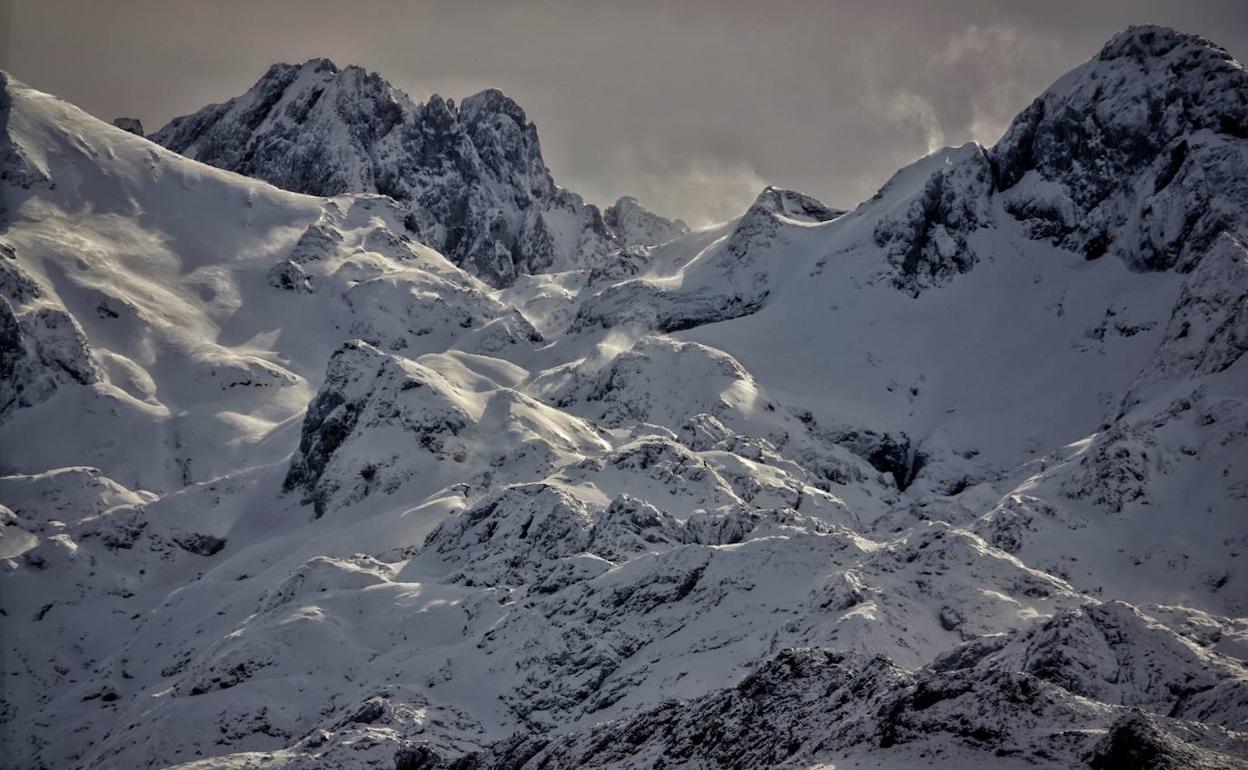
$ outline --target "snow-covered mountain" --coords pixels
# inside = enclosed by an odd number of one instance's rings
[[[672,222],[645,210],[632,198],[623,198],[604,214],[575,194],[556,185],[542,158],[537,131],[518,104],[494,88],[468,97],[459,104],[436,95],[420,105],[376,74],[351,65],[341,70],[328,59],[313,59],[301,65],[274,64],[246,94],[174,120],[150,136],[153,141],[199,161],[268,181],[286,190],[321,196],[380,192],[402,203],[407,214],[402,223],[406,232],[494,286],[509,285],[521,274],[591,266],[605,262],[610,252],[629,245],[652,245],[688,232],[683,222]]]
[[[604,211],[604,221],[624,246],[655,246],[688,234],[690,228],[681,220],[669,220],[645,209],[632,196],[623,196]]]
[[[274,68],[248,95],[170,124],[151,143],[133,126],[112,127],[4,75],[0,96],[0,605],[5,683],[0,710],[3,767],[180,768],[976,767],[1239,768],[1248,757],[1248,312],[1248,73],[1213,43],[1166,29],[1139,26],[1123,33],[1024,110],[997,146],[948,148],[903,168],[871,199],[844,213],[798,192],[768,187],[739,219],[690,232],[623,199],[602,214],[552,184],[522,111],[498,92],[417,107],[375,75],[318,61]],[[518,232],[556,222],[589,222],[602,248],[538,258],[516,247]]]

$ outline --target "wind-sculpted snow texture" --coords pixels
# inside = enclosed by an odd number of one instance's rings
[[[321,61],[274,67],[248,95],[175,121],[148,140],[4,77],[0,115],[0,617],[5,679],[0,711],[3,768],[682,768],[1236,768],[1248,765],[1248,287],[1244,70],[1222,50],[1198,38],[1150,26],[1127,30],[1029,106],[997,146],[948,148],[903,168],[871,199],[844,213],[797,192],[768,187],[739,219],[691,232],[623,198],[603,214],[552,184],[523,111],[498,92],[416,106],[374,74]]]

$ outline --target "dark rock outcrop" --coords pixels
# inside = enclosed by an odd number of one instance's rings
[[[142,123],[139,119],[131,117],[116,117],[111,123],[116,127],[140,137],[144,137],[145,133]]]
[[[103,379],[101,371],[91,354],[85,334],[75,319],[63,310],[50,306],[39,306],[20,314],[15,313],[8,300],[0,295],[0,420],[13,409],[35,405],[47,400],[60,388],[69,385],[91,385]]]
[[[1215,749],[1193,743],[1199,736],[1179,732],[1135,711],[1122,716],[1099,742],[1062,726],[1103,720],[1104,715],[1093,705],[1026,674],[996,673],[986,675],[963,669],[904,671],[885,658],[815,649],[784,649],[735,686],[691,701],[670,703],[631,718],[563,735],[518,735],[449,763],[450,770],[524,770],[535,768],[693,766],[726,768],[809,767],[853,751],[877,751],[904,760],[911,745],[989,764],[997,757],[1020,757],[1042,766],[1070,767],[1085,761],[1098,768],[1234,767],[1237,760]]]
[[[306,411],[299,447],[284,480],[284,491],[302,490],[304,501],[312,504],[318,517],[327,513],[332,499],[344,504],[364,498],[376,484],[397,484],[416,472],[391,453],[370,445],[366,439],[357,453],[341,452],[359,430],[376,433],[384,429],[398,432],[414,451],[428,453],[435,458],[458,456],[463,451],[455,437],[472,422],[440,376],[416,363],[385,354],[365,342],[357,340],[344,344],[330,359],[324,383]]]
[[[989,200],[993,190],[991,167],[986,152],[979,145],[970,144],[949,152],[949,162],[931,174],[919,192],[897,212],[891,212],[877,223],[873,236],[875,244],[883,248],[892,270],[892,284],[916,296],[924,289],[945,283],[958,274],[968,272],[979,258],[966,239],[974,231],[990,224]]]

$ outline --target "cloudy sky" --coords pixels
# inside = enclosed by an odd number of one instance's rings
[[[1093,55],[1108,37],[1131,23],[1159,23],[1205,35],[1243,59],[1248,56],[1248,5],[1242,0],[1212,1],[1006,0],[826,2],[777,0],[556,2],[428,2],[313,0],[0,0],[0,66],[29,84],[72,101],[99,117],[136,116],[152,131],[170,118],[241,93],[272,63],[322,56],[375,69],[419,101],[435,92],[458,98],[490,85],[512,94],[538,125],[546,158],[559,183],[601,204],[628,192],[659,211],[700,223],[735,216],[767,182],[798,189],[845,208],[870,195],[899,166],[941,145],[995,141],[1013,115],[1059,75]]]

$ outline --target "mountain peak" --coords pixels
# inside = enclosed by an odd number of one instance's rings
[[[338,74],[340,71],[336,64],[329,59],[321,57],[309,59],[301,63],[285,62],[276,62],[271,65],[252,87],[259,87],[266,83],[278,82],[284,87],[294,80],[301,73],[321,73]]]
[[[1241,224],[1248,207],[1247,161],[1235,147],[1248,136],[1248,72],[1223,49],[1198,36],[1154,26],[1131,27],[1110,40],[1097,56],[1059,79],[1016,118],[990,154],[998,188],[1007,192],[1006,206],[1034,233],[1094,259],[1113,252],[1139,270],[1190,269],[1221,231]],[[1035,188],[1041,182],[1058,184],[1059,196]],[[1030,173],[1035,184],[1020,184]]]
[[[321,57],[318,57],[309,59],[300,65],[300,69],[316,72],[324,72],[337,73],[341,71],[337,65],[329,58]]]
[[[481,115],[493,113],[506,115],[522,126],[528,123],[524,110],[512,99],[497,88],[488,88],[463,99],[460,105],[461,120],[470,124],[476,122]]]
[[[624,246],[654,246],[689,233],[689,227],[680,219],[670,220],[643,207],[634,197],[625,195],[621,197],[603,212],[605,224],[614,232]]]
[[[497,89],[487,89],[456,103],[435,94],[420,106],[376,73],[354,66],[340,68],[327,58],[313,58],[301,64],[274,64],[246,94],[174,120],[151,136],[157,143],[201,162],[261,179],[288,190],[318,196],[379,192],[408,207],[407,228],[428,246],[497,287],[512,283],[518,274],[602,260],[615,244],[597,209],[554,183],[542,157],[536,128],[515,101]]]
[[[1230,55],[1224,49],[1212,42],[1196,34],[1181,32],[1168,27],[1156,25],[1133,25],[1112,37],[1105,45],[1097,56],[1097,60],[1108,61],[1124,57],[1143,58],[1164,56],[1181,47],[1203,49],[1220,54],[1221,58],[1230,59]]]
[[[759,194],[751,208],[760,208],[771,213],[802,221],[815,222],[831,221],[846,212],[830,208],[813,197],[796,191],[769,185]]]

